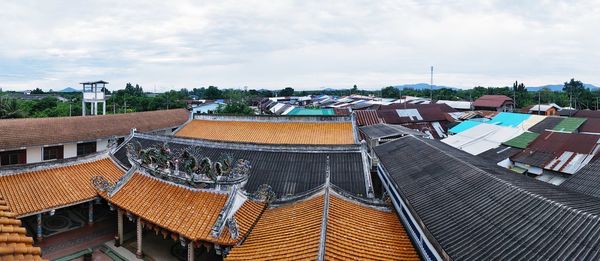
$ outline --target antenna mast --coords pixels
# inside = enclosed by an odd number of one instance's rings
[[[433,66],[431,66],[431,71],[430,86],[430,102],[433,102],[433,97],[432,99],[433,93],[432,94],[433,90]]]

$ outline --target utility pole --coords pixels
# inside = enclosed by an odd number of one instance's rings
[[[430,83],[430,102],[434,101],[433,100],[433,73],[433,66],[431,66],[431,70]]]
[[[542,114],[541,113],[541,91],[538,91],[538,115]]]

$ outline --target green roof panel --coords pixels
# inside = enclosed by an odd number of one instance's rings
[[[554,130],[563,132],[567,132],[571,133],[577,130],[587,119],[585,118],[565,118],[557,125],[552,129]]]
[[[540,135],[537,133],[530,132],[526,132],[514,138],[503,143],[504,145],[517,148],[523,149],[528,148],[526,147]]]
[[[322,116],[333,115],[335,114],[334,110],[330,108],[324,109],[313,109],[299,108],[295,108],[286,115],[293,115],[312,116]]]

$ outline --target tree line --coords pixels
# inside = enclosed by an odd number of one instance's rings
[[[434,100],[459,100],[472,101],[486,94],[499,95],[505,95],[514,99],[518,107],[525,107],[539,103],[555,103],[563,107],[568,106],[580,109],[598,109],[598,103],[600,99],[600,91],[587,89],[581,81],[572,79],[564,83],[562,92],[545,89],[538,91],[528,91],[524,83],[514,82],[511,87],[483,87],[479,86],[471,89],[451,89],[447,88],[434,90],[430,94],[430,90],[400,89],[390,86],[377,90],[361,90],[355,85],[347,89],[339,89],[309,90],[297,91],[290,87],[278,90],[252,89],[220,89],[214,86],[189,89],[172,90],[168,92],[157,94],[146,93],[142,87],[137,84],[127,83],[124,89],[113,91],[103,90],[108,96],[106,110],[108,114],[145,111],[178,108],[184,108],[188,99],[226,100],[226,105],[218,109],[218,113],[237,114],[252,114],[251,105],[256,105],[259,100],[267,97],[282,96],[326,95],[337,96],[342,96],[354,94],[365,95],[387,98],[398,98],[405,96],[427,97],[432,96]],[[0,118],[45,117],[74,116],[81,115],[81,93],[60,93],[44,92],[38,88],[31,93],[49,95],[41,100],[30,100],[11,98],[8,92],[0,92]],[[62,97],[64,101],[58,100],[58,96]]]

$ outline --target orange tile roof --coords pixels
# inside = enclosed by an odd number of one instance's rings
[[[234,215],[236,221],[238,225],[238,238],[235,239],[231,238],[228,228],[226,226],[217,242],[218,244],[223,245],[232,245],[238,242],[246,236],[250,231],[251,227],[257,223],[258,219],[262,214],[266,204],[253,201],[247,200],[237,211]]]
[[[421,260],[395,213],[376,209],[344,199],[330,192],[325,242],[325,260]],[[321,234],[324,200],[324,194],[308,200],[266,210],[255,227],[250,233],[246,241],[239,246],[234,247],[227,256],[225,260],[317,260],[321,238]]]
[[[330,197],[327,228],[325,260],[332,260],[420,260],[419,256],[413,246],[411,241],[397,216],[394,212],[388,212],[375,209],[345,200],[335,196]]]
[[[42,260],[41,255],[41,248],[33,246],[33,238],[26,236],[26,229],[22,227],[21,221],[15,218],[16,214],[10,212],[5,200],[0,195],[0,261],[7,260]]]
[[[305,201],[293,203],[288,205],[266,210],[263,214],[256,226],[251,232],[246,241],[240,246],[234,247],[227,256],[226,260],[315,260],[318,254],[319,247],[322,215],[324,204],[324,196],[322,195]]]
[[[242,236],[232,240],[226,228],[219,238],[212,238],[211,230],[226,203],[228,195],[204,191],[192,190],[182,186],[169,183],[141,173],[135,173],[113,196],[108,197],[105,191],[101,195],[113,204],[140,217],[146,221],[183,236],[194,241],[203,241],[231,245],[235,244]],[[264,205],[260,203],[252,202],[247,200],[234,215],[239,225],[238,231],[240,235],[245,235],[260,214]]]
[[[92,186],[90,181],[93,176],[101,175],[114,182],[125,173],[119,168],[109,158],[104,158],[96,161],[56,167],[52,168],[2,176],[0,176],[0,194],[4,196],[11,211],[18,216],[22,216],[90,200],[97,196],[97,192]]]
[[[176,136],[212,140],[253,143],[276,144],[355,144],[352,123],[348,122],[277,122],[243,121],[203,120],[193,120],[176,133]]]
[[[177,127],[185,123],[189,118],[189,112],[184,109],[176,109],[172,110],[168,110],[109,115],[43,118],[7,119],[0,120],[0,149],[13,149],[30,146],[41,145],[46,145],[82,141],[91,141],[102,138],[108,138],[114,136],[125,136],[129,134],[131,128],[135,128],[140,132],[145,132],[162,129]]]

